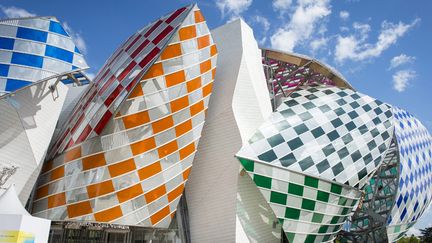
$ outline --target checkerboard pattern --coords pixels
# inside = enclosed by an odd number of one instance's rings
[[[264,161],[272,165],[335,181],[361,189],[368,181],[373,172],[380,166],[383,159],[383,154],[389,147],[393,135],[392,114],[390,106],[370,97],[351,90],[324,86],[307,87],[301,88],[284,101],[270,117],[256,132],[250,140],[240,150],[239,155]]]
[[[82,55],[70,36],[65,29],[55,17],[31,17],[29,18],[9,19],[0,21],[0,94],[12,92],[39,80],[76,69],[86,69],[88,67]]]
[[[188,6],[177,10],[159,19],[130,37],[125,43],[123,43],[105,64],[96,76],[94,80],[95,85],[88,89],[81,103],[74,110],[65,125],[61,130],[62,131],[51,147],[49,157],[54,156],[75,145],[93,137],[100,135],[105,127],[127,96],[135,87],[145,74],[153,72],[150,68],[160,55],[179,28],[191,11],[192,6]],[[196,28],[192,26],[188,29],[181,31],[182,37],[186,38],[196,34]]]
[[[191,6],[164,49],[138,83],[127,95],[126,99],[119,107],[118,111],[109,120],[104,130],[103,136],[97,136],[73,146],[44,164],[38,183],[33,210],[34,215],[55,220],[78,220],[104,222],[152,227],[168,227],[174,214],[188,178],[203,126],[210,96],[215,73],[217,51],[205,21],[197,6]]]
[[[400,161],[399,174],[399,185],[391,215],[388,219],[388,229],[389,241],[395,241],[409,229],[407,225],[415,223],[428,207],[432,199],[432,138],[424,125],[412,115],[404,110],[395,107],[392,109],[395,119],[395,133],[397,141]]]
[[[388,241],[391,242],[396,242],[398,239],[402,238],[409,229],[410,228],[416,223],[414,222],[410,223],[402,224],[389,226],[387,227],[387,231]]]
[[[244,168],[255,183],[261,193],[269,204],[281,224],[284,231],[287,237],[290,242],[332,242],[362,195],[361,191],[352,187],[307,175],[273,165],[263,161],[245,158],[238,154],[238,158]]]

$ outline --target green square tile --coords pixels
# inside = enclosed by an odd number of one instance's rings
[[[324,225],[320,227],[318,233],[327,233],[329,226],[328,225]]]
[[[286,205],[287,197],[287,195],[286,194],[278,193],[280,192],[271,191],[270,200],[271,202],[280,204],[285,205]]]
[[[315,178],[307,176],[305,176],[305,178],[304,182],[306,186],[309,186],[314,188],[318,188],[318,182],[319,180]]]
[[[254,163],[253,161],[242,158],[239,158],[239,160],[243,166],[246,171],[248,171],[253,172],[254,170]]]
[[[296,233],[286,232],[286,235],[289,242],[294,242],[295,234]]]
[[[266,188],[271,189],[271,181],[272,179],[268,177],[255,174],[254,175],[254,181],[258,187],[262,187]]]
[[[330,223],[333,224],[337,224],[338,221],[340,217],[338,216],[334,216],[331,221]]]
[[[302,202],[302,209],[305,209],[313,211],[315,208],[315,201],[307,199],[303,199]]]
[[[319,223],[321,223],[323,219],[324,215],[319,213],[314,213],[312,218],[312,222]]]
[[[329,198],[329,193],[322,191],[318,190],[317,196],[317,200],[324,202],[328,202]]]
[[[270,150],[262,154],[258,155],[258,159],[263,160],[261,161],[271,162],[276,159],[277,159],[277,157],[273,150]]]
[[[300,210],[298,209],[287,207],[285,211],[285,218],[294,219],[298,220],[300,216]]]
[[[283,225],[284,221],[284,219],[282,218],[278,218],[280,225]]]
[[[289,183],[288,192],[288,193],[299,196],[303,196],[303,190],[304,190],[303,186],[302,186],[295,184]]]
[[[316,235],[308,235],[305,240],[305,243],[314,243],[316,238]]]
[[[342,186],[335,184],[332,183],[331,188],[331,192],[336,194],[340,195],[342,191]]]
[[[341,215],[347,215],[349,212],[349,208],[344,208],[342,211]]]
[[[394,233],[395,233],[399,232],[401,227],[400,226],[400,225],[396,226],[394,229]]]
[[[347,203],[348,199],[343,197],[340,197],[338,203],[338,205],[345,206]]]

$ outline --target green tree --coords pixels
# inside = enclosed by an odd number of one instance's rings
[[[422,229],[420,230],[421,234],[421,242],[430,243],[432,243],[432,227],[428,227],[424,229]]]
[[[397,243],[420,243],[420,241],[416,236],[412,235],[410,236],[411,237],[405,236],[397,241]]]

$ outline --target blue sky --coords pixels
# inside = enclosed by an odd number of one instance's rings
[[[325,62],[334,67],[345,76],[350,83],[359,91],[407,110],[416,115],[432,132],[432,103],[429,97],[432,87],[432,69],[430,58],[432,51],[432,16],[429,12],[432,8],[432,1],[415,0],[411,1],[393,0],[370,1],[364,0],[229,0],[197,1],[211,29],[241,16],[254,30],[255,36],[261,46],[290,51],[308,55]],[[55,16],[64,23],[84,54],[88,63],[91,67],[89,73],[96,73],[110,55],[128,36],[155,19],[179,7],[193,2],[185,0],[170,1],[140,1],[136,0],[108,1],[86,1],[82,0],[66,1],[42,0],[27,1],[21,0],[2,0],[0,4],[0,18],[34,15],[50,15]],[[416,224],[417,229],[432,225],[432,209]]]

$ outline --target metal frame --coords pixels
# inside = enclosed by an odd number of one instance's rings
[[[274,111],[284,98],[288,97],[300,87],[309,83],[325,84],[326,79],[335,83],[334,85],[348,88],[354,90],[345,79],[323,64],[316,60],[302,56],[294,54],[283,53],[278,51],[274,51],[269,49],[262,49],[262,60],[268,88],[271,95],[271,100]],[[289,86],[285,83],[293,83],[295,86]],[[297,78],[297,80],[292,80],[293,78]],[[336,83],[333,79],[337,79]]]
[[[393,136],[392,142],[388,151],[385,156],[383,163],[378,169],[371,179],[369,184],[365,189],[366,193],[364,195],[362,202],[354,213],[351,219],[348,223],[350,226],[350,230],[341,232],[341,237],[352,242],[365,242],[369,241],[374,242],[387,242],[387,220],[394,204],[398,188],[400,160],[396,137]]]

